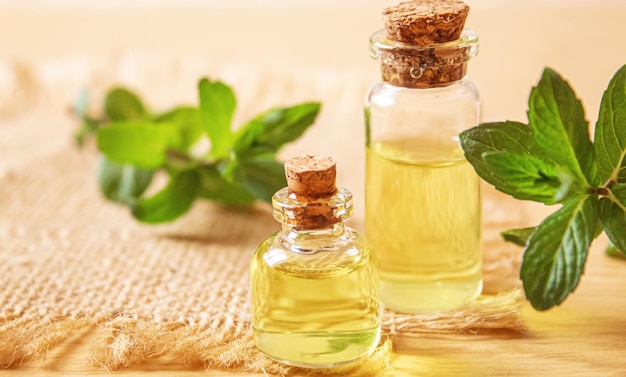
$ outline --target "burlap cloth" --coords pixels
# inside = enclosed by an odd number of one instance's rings
[[[187,59],[162,57],[155,66],[153,57],[132,55],[101,63],[78,58],[30,66],[6,64],[1,65],[0,111],[0,367],[18,368],[27,361],[44,357],[46,352],[82,330],[96,333],[89,358],[96,367],[115,369],[166,358],[184,367],[195,366],[283,375],[299,372],[266,359],[254,348],[250,333],[250,309],[248,301],[248,268],[251,255],[260,241],[279,228],[266,205],[261,204],[250,210],[231,210],[199,201],[185,217],[171,225],[152,227],[137,224],[125,209],[103,201],[97,189],[95,175],[96,152],[92,146],[79,151],[72,143],[71,133],[76,124],[66,110],[80,88],[89,88],[97,100],[111,83],[122,82],[141,92],[154,109],[195,100],[195,83],[201,75],[222,79],[234,87],[239,97],[237,122],[269,107],[307,100],[322,100],[324,107],[316,125],[301,140],[283,150],[284,157],[304,152],[334,155],[339,165],[339,184],[352,190],[357,198],[353,226],[362,229],[363,122],[361,101],[369,83],[376,79],[364,71],[301,70],[234,65],[212,67],[209,59],[197,57]],[[411,316],[384,312],[384,339],[375,355],[357,366],[359,374],[374,373],[385,366],[394,337],[439,332],[447,334],[498,331],[523,332],[518,286],[519,248],[504,244],[496,233],[511,226],[528,225],[528,210],[487,189],[484,198],[485,295],[473,305],[453,312]]]

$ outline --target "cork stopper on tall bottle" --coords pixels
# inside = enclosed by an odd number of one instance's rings
[[[458,39],[462,32],[470,8],[461,0],[418,0],[405,2],[386,8],[383,12],[383,18],[388,38],[395,41],[423,46],[438,43],[450,42]]]
[[[468,43],[462,40],[464,27],[470,8],[461,0],[415,0],[403,2],[384,9],[382,14],[385,27],[383,34],[376,33],[372,36],[371,43],[375,55],[381,62],[382,77],[385,81],[397,86],[412,88],[426,88],[444,86],[462,79],[466,74],[466,63],[476,52],[475,41]]]
[[[331,157],[326,157],[305,155],[293,158],[285,163],[285,171],[287,179],[289,196],[299,204],[289,208],[289,214],[285,220],[298,229],[316,229],[328,227],[342,221],[341,215],[337,210],[336,203],[331,203],[331,199],[337,194],[336,181],[336,163]]]

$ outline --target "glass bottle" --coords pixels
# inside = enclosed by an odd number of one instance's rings
[[[346,189],[335,187],[336,163],[330,158],[303,156],[288,161],[285,166],[289,185],[273,195],[273,214],[275,219],[282,223],[282,229],[260,244],[253,258],[251,266],[251,290],[253,331],[255,343],[261,352],[282,363],[303,367],[330,367],[348,363],[371,353],[379,343],[380,331],[379,283],[377,266],[369,245],[361,235],[345,225],[353,210],[352,194]]]
[[[478,39],[475,33],[461,26],[462,34],[454,41],[421,45],[390,40],[387,30],[376,31],[370,39],[370,55],[381,63],[382,81],[373,85],[367,95],[365,108],[366,120],[366,234],[380,260],[381,301],[388,308],[402,312],[418,312],[453,309],[474,300],[482,291],[481,208],[479,178],[464,156],[457,137],[460,132],[479,123],[479,94],[474,84],[467,79],[467,62],[478,52]]]

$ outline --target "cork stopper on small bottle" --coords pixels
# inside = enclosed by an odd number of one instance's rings
[[[338,191],[336,187],[336,163],[331,157],[325,157],[305,155],[293,158],[285,163],[285,171],[288,183],[288,191],[291,198],[300,204],[296,206],[292,206],[285,211],[289,212],[284,221],[286,221],[297,229],[318,229],[331,226],[342,221],[341,215],[337,210],[336,203],[331,203],[331,199]]]
[[[336,163],[332,158],[328,157],[306,155],[293,158],[285,163],[285,171],[290,193],[309,198],[322,198],[331,196],[336,193]]]
[[[426,88],[444,86],[462,79],[466,74],[466,63],[477,51],[476,47],[462,40],[463,30],[470,8],[462,0],[416,0],[403,2],[383,10],[383,17],[385,28],[385,40],[375,33],[371,41],[376,52],[375,56],[380,59],[382,76],[385,81],[397,86],[412,88]]]

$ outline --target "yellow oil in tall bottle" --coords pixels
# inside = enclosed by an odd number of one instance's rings
[[[481,207],[479,179],[472,167],[464,158],[460,149],[448,141],[421,136],[383,139],[371,143],[366,152],[366,233],[380,260],[381,300],[386,306],[398,311],[411,312],[442,310],[458,307],[471,301],[479,295],[482,288],[480,228],[481,218]]]
[[[364,237],[344,223],[352,214],[352,194],[346,189],[335,187],[335,163],[332,159],[305,155],[288,161],[285,165],[288,187],[278,191],[272,198],[274,218],[282,223],[282,230],[271,236],[258,247],[251,263],[251,292],[253,336],[259,350],[275,360],[290,365],[321,368],[346,364],[370,354],[380,342],[379,275],[374,253]]]
[[[481,207],[479,178],[464,157],[458,141],[459,133],[480,123],[480,96],[477,88],[468,78],[468,61],[478,54],[478,35],[464,26],[470,8],[461,1],[434,2],[404,2],[383,10],[384,27],[370,36],[370,55],[380,63],[381,80],[370,87],[365,99],[366,163],[365,195],[366,199],[366,234],[380,260],[381,300],[386,307],[399,312],[421,312],[453,309],[468,303],[477,297],[482,290],[480,233],[481,227]]]

